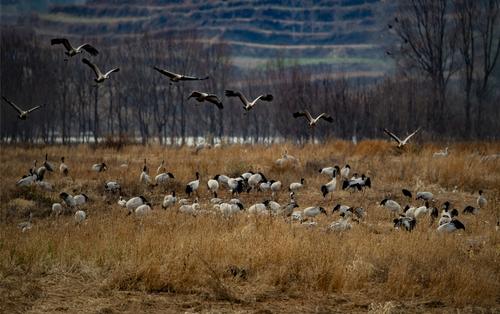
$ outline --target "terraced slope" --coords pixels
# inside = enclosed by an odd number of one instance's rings
[[[385,31],[384,27],[389,5],[379,0],[311,0],[307,1],[289,0],[237,0],[233,1],[215,0],[210,1],[152,0],[147,1],[133,0],[90,0],[83,4],[57,4],[52,6],[48,12],[41,13],[37,22],[37,27],[40,33],[50,35],[65,33],[71,35],[92,35],[122,38],[147,32],[151,35],[161,37],[195,31],[203,40],[223,39],[231,45],[233,53],[240,64],[257,65],[267,58],[278,55],[300,63],[315,64],[322,63],[339,64],[350,69],[353,63],[356,70],[380,71],[385,69],[387,64],[380,47],[384,39],[381,35]]]

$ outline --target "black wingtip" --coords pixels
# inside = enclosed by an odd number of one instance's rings
[[[323,195],[324,198],[328,193],[328,190],[326,186],[324,185],[322,186],[321,187],[321,191]]]
[[[268,101],[272,101],[274,97],[272,96],[274,95],[268,94],[266,95],[265,96],[261,98],[261,100]]]
[[[408,190],[406,189],[402,189],[402,194],[407,197],[411,198],[412,197],[412,193]]]
[[[342,184],[342,189],[344,190],[348,187],[349,183],[347,180],[344,180]]]
[[[232,97],[232,96],[236,96],[236,93],[232,90],[225,90],[225,96]]]

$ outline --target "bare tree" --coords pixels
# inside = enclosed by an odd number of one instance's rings
[[[449,79],[456,69],[454,57],[455,53],[455,43],[456,33],[450,22],[449,5],[449,0],[407,0],[399,3],[394,23],[394,29],[400,40],[400,53],[397,57],[406,60],[410,68],[415,68],[422,72],[431,79],[432,101],[429,105],[428,116],[429,126],[438,126],[437,131],[443,131],[447,118],[445,114],[446,98],[446,90]]]

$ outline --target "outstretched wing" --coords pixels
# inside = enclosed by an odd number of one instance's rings
[[[10,105],[20,114],[24,111],[23,110],[15,104],[6,98],[7,97],[2,96],[3,99]]]
[[[303,116],[310,122],[313,120],[312,116],[310,114],[307,110],[303,111],[293,113],[293,117],[296,118]]]
[[[323,119],[328,122],[332,123],[333,122],[333,118],[325,113],[320,114],[317,119]]]
[[[398,142],[398,143],[402,143],[402,141],[393,133],[384,128],[383,131],[388,135]]]
[[[245,106],[249,104],[249,102],[245,96],[240,92],[239,91],[237,92],[230,90],[225,90],[225,95],[228,97],[239,97],[242,102]]]
[[[90,67],[94,72],[97,78],[98,77],[102,75],[102,73],[97,66],[87,59],[83,57],[82,62]]]
[[[51,45],[59,44],[63,44],[63,45],[67,51],[69,51],[73,49],[73,48],[69,42],[68,39],[64,38],[56,38],[51,40]]]
[[[406,142],[417,133],[420,131],[420,126],[418,129],[411,134],[406,137],[404,141],[405,142]]]
[[[205,98],[207,101],[212,103],[216,105],[219,109],[223,109],[223,105],[221,101],[220,100],[217,95],[211,94]]]
[[[38,105],[40,106],[36,106],[26,111],[29,113],[30,113],[42,107],[43,106],[45,105]]]
[[[166,71],[168,70],[161,69],[155,66],[156,67],[153,67],[155,70],[164,75],[170,78],[172,78],[180,76],[181,75],[172,72]]]
[[[85,43],[77,48],[77,50],[83,49],[89,53],[90,54],[94,56],[98,55],[98,50],[94,47],[87,43]]]
[[[202,94],[202,93],[198,91],[192,91],[192,92],[188,98],[188,99],[193,98],[191,97],[197,98],[203,95]]]
[[[209,79],[209,76],[204,77],[202,78],[191,76],[189,76],[181,75],[181,80],[205,80]]]
[[[265,101],[269,101],[269,102],[273,100],[273,96],[270,94],[263,94],[265,95],[261,95],[257,97],[255,101],[260,100]]]
[[[106,73],[105,75],[106,77],[110,74],[114,72],[119,72],[120,70],[119,68],[115,68],[113,69],[112,69],[107,72]]]

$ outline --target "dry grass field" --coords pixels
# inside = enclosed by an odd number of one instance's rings
[[[411,145],[403,152],[396,150],[391,143],[384,141],[364,141],[355,146],[349,142],[334,141],[319,145],[232,146],[203,150],[195,154],[192,148],[166,148],[158,146],[127,146],[120,150],[84,146],[22,147],[2,146],[0,157],[1,200],[0,209],[0,313],[143,313],[166,312],[254,313],[363,312],[388,313],[426,312],[500,312],[500,233],[495,227],[499,218],[500,194],[500,158],[486,157],[500,152],[500,143],[458,143],[450,145],[449,157],[433,158],[433,153],[444,147],[431,144]],[[245,211],[228,219],[212,213],[205,181],[220,173],[235,177],[248,170],[261,171],[270,179],[281,180],[285,187],[305,177],[305,188],[296,194],[300,209],[321,204],[327,211],[314,227],[288,222],[283,217],[249,216]],[[431,225],[429,216],[419,220],[414,232],[395,230],[388,210],[378,205],[383,198],[390,196],[404,206],[409,201],[400,193],[403,187],[415,191],[432,191],[439,209],[446,199],[461,212],[458,218],[467,228],[451,234],[436,233],[437,222]],[[153,175],[161,160],[165,159],[167,169],[177,178],[167,191],[174,189],[184,198],[184,184],[194,179],[196,170],[201,173],[200,205],[210,212],[194,216],[178,213],[176,209],[163,210],[160,205],[166,192],[163,188],[148,189],[138,182],[145,157]],[[331,179],[317,172],[320,167],[350,164],[353,171],[371,176],[372,188],[362,192],[335,191],[333,199],[323,199],[319,187]],[[60,157],[65,155],[70,177],[62,177],[58,170],[47,174],[45,180],[53,184],[53,192],[48,192],[36,187],[19,188],[14,184],[31,167],[33,160],[43,161],[46,151],[51,162],[58,167]],[[143,195],[153,203],[153,212],[139,219],[117,205],[117,196],[104,195],[104,182],[114,179],[121,183],[123,197]],[[76,225],[72,215],[51,217],[51,203],[58,202],[61,191],[87,194],[91,201],[83,206],[88,218],[83,224]],[[339,213],[332,214],[332,208],[338,203],[366,208],[367,217],[344,232],[327,232],[327,225],[338,219]],[[489,203],[478,215],[461,215],[466,204],[475,206],[479,188],[484,190]],[[269,198],[271,194],[251,192],[240,197],[245,207]],[[278,167],[275,163],[285,149],[300,160],[298,164]],[[33,228],[22,233],[16,224],[27,220],[30,210],[33,214]],[[109,170],[98,174],[90,170],[92,164],[103,161],[108,165]],[[286,188],[277,197],[282,205],[288,201]],[[233,276],[228,268],[244,270],[245,276]],[[218,195],[227,200],[231,196],[224,188]],[[128,168],[119,167],[128,162]]]

